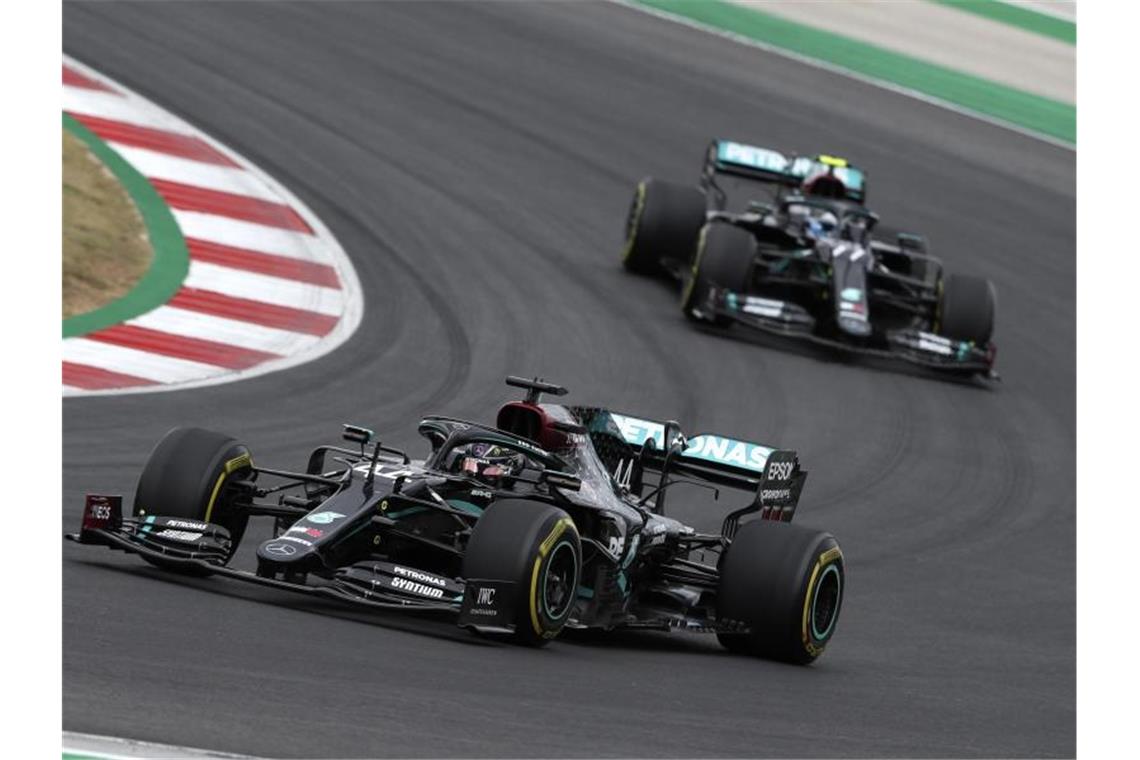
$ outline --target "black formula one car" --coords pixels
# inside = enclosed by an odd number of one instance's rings
[[[644,420],[595,407],[575,407],[541,402],[541,394],[565,395],[564,387],[510,377],[507,384],[526,389],[525,400],[505,403],[492,426],[440,416],[425,417],[418,427],[432,448],[424,461],[376,442],[368,429],[346,424],[343,437],[354,446],[323,445],[314,449],[302,473],[255,465],[249,450],[231,437],[197,428],[175,428],[158,443],[141,473],[130,517],[123,514],[120,496],[88,494],[80,532],[67,538],[131,552],[156,565],[183,572],[217,575],[376,608],[452,611],[462,627],[539,646],[567,627],[675,629],[715,633],[729,650],[804,664],[819,657],[835,631],[845,583],[844,556],[832,535],[790,524],[806,477],[794,453],[714,435],[685,436],[677,423]],[[666,498],[682,483],[747,489],[754,496],[724,518],[720,533],[702,533],[665,515]],[[251,517],[274,518],[274,535],[257,546],[255,572],[229,567]]]
[[[901,358],[919,365],[958,374],[995,378],[995,291],[990,281],[972,276],[944,274],[942,263],[928,253],[924,238],[902,232],[889,241],[872,237],[879,217],[866,207],[866,176],[844,159],[828,156],[788,157],[774,150],[717,139],[709,147],[698,187],[647,178],[637,185],[627,219],[623,263],[632,272],[653,275],[667,272],[682,282],[682,310],[689,319],[721,327],[735,324],[856,352]]]

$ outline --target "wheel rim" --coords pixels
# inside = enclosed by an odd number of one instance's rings
[[[824,570],[815,589],[811,610],[811,624],[813,637],[818,641],[826,639],[833,630],[838,613],[842,590],[842,584],[840,574],[836,564],[830,564]]]
[[[547,616],[556,621],[567,615],[576,594],[578,570],[575,551],[571,543],[565,541],[558,544],[551,553],[546,567],[542,586],[543,606]]]

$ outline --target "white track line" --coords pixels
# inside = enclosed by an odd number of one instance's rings
[[[250,756],[172,745],[153,743],[121,738],[64,731],[63,736],[63,752],[99,758],[105,760],[131,760],[163,758],[173,760],[194,760],[204,758],[248,758],[252,760]]]
[[[321,340],[316,336],[278,329],[169,306],[163,306],[136,318],[128,320],[128,324],[194,338],[221,342],[229,345],[287,356],[299,350],[308,348]]]
[[[147,179],[160,179],[280,203],[284,202],[282,198],[243,169],[218,165],[175,156],[165,153],[127,145],[113,141],[106,142]]]
[[[84,338],[73,338],[64,341],[62,354],[63,360],[92,366],[109,371],[131,375],[164,384],[201,380],[219,372],[219,367],[211,365],[139,350]]]
[[[324,255],[323,247],[307,234],[236,219],[193,211],[172,209],[175,218],[185,237],[191,238],[309,261],[319,261],[332,264],[332,257]]]
[[[132,95],[124,90],[122,95],[87,88],[64,85],[62,97],[62,109],[71,113],[118,121],[138,126],[150,127],[192,136],[195,134],[193,129],[180,120],[150,105],[145,99]],[[88,69],[77,67],[84,73],[89,73]],[[101,81],[109,81],[102,77],[93,77]],[[117,84],[109,83],[113,87],[121,89]]]
[[[269,304],[316,312],[331,316],[338,316],[345,309],[342,291],[297,281],[191,260],[189,273],[183,286],[217,292],[234,297],[254,300]]]

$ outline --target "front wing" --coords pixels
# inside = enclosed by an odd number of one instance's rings
[[[996,350],[995,345],[977,346],[970,342],[953,340],[914,328],[886,331],[887,349],[819,335],[815,330],[815,320],[805,309],[794,303],[733,292],[711,287],[707,299],[700,309],[700,316],[710,320],[719,317],[765,333],[798,339],[841,351],[880,358],[899,359],[930,369],[966,374],[980,374],[992,380],[1000,379],[993,366]]]
[[[426,610],[460,612],[466,588],[462,582],[415,569],[380,561],[364,562],[336,570],[332,577],[308,583],[302,578],[289,577],[275,578],[225,565],[230,553],[230,536],[224,527],[210,523],[160,516],[129,518],[121,516],[121,497],[88,494],[80,533],[64,535],[66,539],[87,545],[99,545],[137,555],[175,569],[223,576],[248,583],[346,602],[375,609]]]

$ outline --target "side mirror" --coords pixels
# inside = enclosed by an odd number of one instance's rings
[[[924,254],[927,252],[926,240],[922,236],[909,233],[900,232],[897,236],[897,245],[901,250],[915,253]]]
[[[748,202],[747,211],[760,215],[762,217],[768,216],[776,211],[775,207],[769,203],[753,200]]]
[[[578,491],[581,489],[582,483],[581,479],[573,474],[552,470],[543,470],[542,480],[550,485],[567,490]]]
[[[343,428],[342,436],[345,441],[356,443],[360,445],[362,449],[372,440],[374,433],[372,430],[362,427],[344,423]]]

